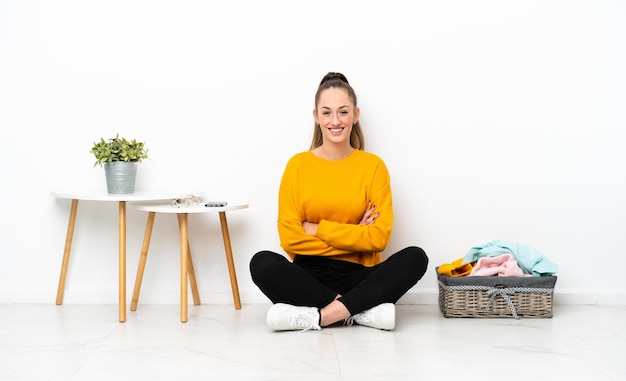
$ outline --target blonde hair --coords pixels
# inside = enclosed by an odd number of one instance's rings
[[[317,109],[319,98],[322,92],[330,88],[339,88],[344,90],[352,100],[355,108],[357,107],[357,98],[353,89],[344,75],[336,72],[329,72],[324,76],[319,85],[315,97],[315,108]],[[350,144],[354,149],[364,150],[365,146],[365,141],[360,122],[357,120],[352,127],[350,138]],[[320,146],[323,144],[323,140],[321,128],[319,124],[315,122],[314,127],[313,136],[310,148],[311,150]]]

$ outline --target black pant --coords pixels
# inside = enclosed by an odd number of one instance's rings
[[[269,251],[260,251],[253,256],[250,263],[250,269],[253,281],[273,303],[284,303],[293,305],[322,308],[331,303],[338,294],[342,295],[339,299],[353,315],[383,303],[394,303],[421,279],[427,269],[428,257],[420,247],[411,246],[397,252],[381,263],[372,267],[367,267],[357,264],[318,256],[297,256],[292,263],[285,256]]]

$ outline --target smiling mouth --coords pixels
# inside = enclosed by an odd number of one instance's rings
[[[340,128],[328,128],[328,130],[332,133],[337,134],[343,131],[345,129],[342,127]]]

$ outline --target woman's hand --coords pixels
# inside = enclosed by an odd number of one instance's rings
[[[361,225],[365,225],[365,226],[373,224],[377,218],[380,214],[378,213],[374,213],[375,209],[376,209],[376,205],[371,205],[365,212],[359,224]]]
[[[302,225],[304,229],[305,233],[315,236],[317,230],[318,224],[309,222],[307,221],[303,221]]]

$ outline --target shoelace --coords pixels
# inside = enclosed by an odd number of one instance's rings
[[[349,317],[344,320],[344,325],[351,326],[355,323],[359,324],[359,320],[361,322],[371,321],[371,314],[372,316],[371,310],[367,310]]]
[[[321,330],[321,328],[314,320],[316,316],[309,314],[304,314],[300,313],[293,317],[292,324],[298,326],[302,327],[302,332],[313,329],[314,330]]]

